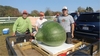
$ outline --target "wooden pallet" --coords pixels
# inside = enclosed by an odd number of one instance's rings
[[[49,53],[48,53],[40,48],[31,44],[31,42],[25,42],[27,43],[22,43],[16,44],[16,45],[22,54],[23,56],[27,56],[32,55],[32,54],[33,53],[29,51],[31,54],[28,54],[24,51],[26,50],[33,49],[37,51],[38,53],[38,54],[35,55],[34,53],[34,56],[38,55],[37,56],[38,56],[39,53],[42,55],[40,56],[50,56]],[[22,44],[22,46],[19,45]]]
[[[78,42],[78,43],[74,44],[74,47],[73,47],[60,51],[57,53],[56,54],[53,54],[44,48],[36,44],[30,42],[25,42],[25,43],[19,43],[15,45],[18,49],[21,52],[22,56],[29,56],[30,55],[31,56],[32,55],[36,56],[36,53],[38,54],[41,54],[41,55],[39,55],[39,56],[58,56],[59,54],[65,53],[69,51],[71,51],[74,52],[78,46],[79,47],[82,44],[82,42]],[[28,54],[25,51],[29,50],[28,52],[31,52],[32,54]],[[37,51],[35,54],[33,54],[34,51],[32,51],[34,49],[36,51]],[[23,45],[21,46],[21,44]],[[29,49],[31,49],[31,51]],[[37,53],[38,52],[38,53]],[[38,55],[37,56],[38,56]]]
[[[74,46],[72,50],[72,52],[73,52],[78,49],[79,46],[82,45],[82,42],[78,42],[77,44],[74,44]]]
[[[50,56],[58,56],[59,54],[66,53],[68,51],[73,49],[73,47],[69,47],[68,49],[65,45],[66,48],[60,48],[60,49],[64,49],[64,50],[60,50],[60,51],[56,49],[54,49],[55,47],[52,47],[50,48],[52,51],[48,50],[47,47],[45,47],[42,45],[42,46],[38,44],[38,45],[35,45],[48,53]],[[53,51],[57,50],[57,52],[56,53],[53,53]],[[59,49],[59,48],[57,47]],[[52,50],[53,49],[53,50]]]

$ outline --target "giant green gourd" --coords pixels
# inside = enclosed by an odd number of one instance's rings
[[[45,22],[40,26],[38,31],[36,35],[35,34],[36,40],[40,41],[46,45],[51,46],[59,46],[63,44],[65,42],[66,38],[66,33],[64,29],[59,23],[51,21],[47,21]]]

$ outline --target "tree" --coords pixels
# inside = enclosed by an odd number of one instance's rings
[[[39,12],[37,10],[33,10],[31,13],[32,16],[39,16]]]
[[[80,7],[78,7],[77,11],[81,13],[86,12],[86,10],[84,8]]]
[[[15,15],[12,16],[17,16],[21,15],[21,14],[17,8],[13,10],[13,14]]]
[[[45,12],[45,16],[53,16],[53,11],[51,11],[48,7],[47,10]]]
[[[5,17],[3,16],[8,16],[6,17],[11,16],[19,16],[20,14],[19,10],[16,8],[14,8],[10,6],[4,6],[0,5],[0,16]]]
[[[60,11],[56,11],[52,14],[55,15],[58,13],[61,14],[61,12]]]
[[[100,12],[100,10],[95,11],[98,12]]]
[[[5,14],[5,9],[1,4],[0,6],[0,16],[4,16]]]
[[[92,7],[86,7],[86,12],[94,12]]]

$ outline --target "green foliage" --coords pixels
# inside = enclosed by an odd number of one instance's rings
[[[30,15],[35,16],[39,16],[39,12],[37,10],[33,10]]]
[[[78,6],[77,11],[81,13],[86,12],[94,12],[93,8],[91,7],[86,7],[86,9],[81,7],[79,7]]]
[[[92,7],[86,7],[86,12],[94,12]]]
[[[61,14],[61,12],[59,11],[53,11],[48,8],[47,9],[45,12],[45,16],[54,16],[58,13]]]
[[[4,6],[0,5],[0,17],[6,17],[10,16],[14,17],[21,16],[21,12],[16,8],[9,6]],[[45,12],[44,11],[46,17],[47,16],[54,16],[58,13],[61,14],[61,12],[59,11],[53,11],[48,8],[47,8]],[[79,7],[78,6],[77,11],[81,13],[86,12],[94,12],[93,8],[91,7],[86,7],[86,9],[81,7]],[[39,16],[39,11],[35,10],[34,10],[32,11],[31,11],[30,15],[33,16]],[[100,10],[99,10],[95,12],[100,12]]]
[[[84,8],[80,7],[78,7],[77,11],[81,13],[86,12],[86,10]]]
[[[1,17],[10,16],[14,16],[12,17],[17,16],[21,15],[20,14],[19,10],[16,8],[14,8],[10,6],[4,6],[0,5],[0,15]]]
[[[61,12],[59,11],[55,11],[54,14],[55,16],[57,13],[61,14]]]
[[[47,8],[45,12],[44,11],[46,17],[47,16],[54,16],[58,13],[61,14],[61,12],[59,11],[53,11],[48,8]],[[35,16],[39,16],[39,11],[35,10],[34,10],[32,11],[31,11],[30,15]]]
[[[51,11],[48,7],[47,10],[45,12],[45,16],[53,16],[53,11]]]
[[[100,12],[100,10],[95,11],[98,12]]]

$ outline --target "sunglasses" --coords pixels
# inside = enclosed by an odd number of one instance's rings
[[[45,15],[41,15],[39,16],[43,16]]]
[[[62,11],[67,11],[67,9],[62,9]]]
[[[22,13],[27,15],[29,14],[26,13]]]

